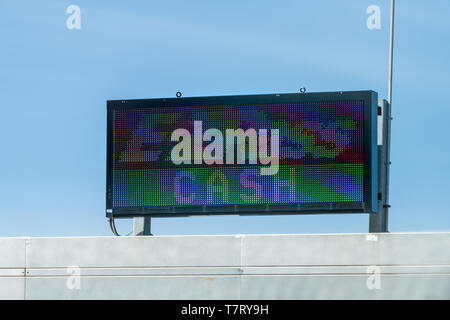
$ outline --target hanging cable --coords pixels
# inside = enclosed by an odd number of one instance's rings
[[[117,231],[115,224],[113,215],[111,214],[109,218],[109,222],[111,230],[115,236],[120,236],[120,235]]]

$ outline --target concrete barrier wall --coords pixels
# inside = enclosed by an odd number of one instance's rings
[[[26,267],[25,258],[25,239],[15,238],[4,239],[0,238],[0,299],[23,299],[25,296],[25,265]]]
[[[0,299],[450,299],[450,233],[390,233],[382,234],[265,235],[113,237],[49,238],[0,238]]]

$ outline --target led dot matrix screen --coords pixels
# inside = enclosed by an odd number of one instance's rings
[[[176,216],[230,214],[263,214],[373,212],[377,211],[377,154],[376,137],[377,93],[370,91],[340,92],[176,98],[135,100],[116,100],[107,102],[107,173],[106,208],[107,216]]]

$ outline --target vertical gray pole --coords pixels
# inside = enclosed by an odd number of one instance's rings
[[[392,90],[393,64],[394,27],[395,0],[391,0],[390,21],[390,41],[389,58],[388,101],[380,101],[379,105],[382,111],[382,132],[378,132],[382,135],[382,145],[378,147],[378,157],[379,175],[378,180],[379,184],[379,188],[378,192],[381,197],[378,203],[379,205],[378,212],[370,215],[369,232],[388,232],[388,212],[390,207],[389,202],[389,178],[391,161],[390,160],[391,125]]]
[[[391,0],[390,21],[390,41],[389,62],[389,70],[388,91],[388,102],[391,106],[392,104],[392,89],[393,67],[393,56],[394,34],[394,24],[395,4],[395,0]]]
[[[385,216],[386,194],[386,168],[387,142],[389,134],[388,131],[388,124],[390,115],[389,110],[389,105],[387,101],[381,98],[378,102],[378,107],[381,112],[378,116],[378,160],[378,211],[370,214],[369,228],[369,232],[387,232],[387,219]]]
[[[391,132],[391,124],[392,116],[391,118],[392,108],[392,89],[393,67],[393,61],[394,39],[394,26],[395,4],[395,0],[391,0],[390,27],[390,42],[389,65],[389,71],[388,94],[388,103],[387,114],[385,119],[387,119],[386,124],[386,133],[387,133],[385,150],[386,154],[385,158],[386,160],[385,169],[386,167],[385,180],[385,192],[384,215],[385,220],[384,224],[386,229],[385,232],[389,231],[388,230],[388,214],[390,206],[389,201],[389,189],[390,167],[391,163],[390,158]]]
[[[151,218],[149,217],[135,217],[133,220],[133,233],[135,236],[139,236],[152,235],[151,232]]]

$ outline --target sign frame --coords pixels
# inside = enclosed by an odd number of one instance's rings
[[[211,96],[197,97],[112,100],[107,100],[107,146],[106,175],[106,217],[127,218],[148,216],[153,217],[176,217],[222,215],[273,215],[306,214],[365,213],[376,213],[378,209],[378,163],[377,132],[378,94],[373,91],[368,90],[364,91],[350,91],[303,93],[268,94],[254,95]],[[168,107],[174,107],[228,105],[317,102],[334,101],[348,101],[351,100],[360,100],[364,101],[363,120],[364,159],[363,166],[363,202],[353,202],[294,203],[267,204],[213,205],[205,205],[146,207],[113,207],[112,191],[113,151],[113,110],[122,109]]]

